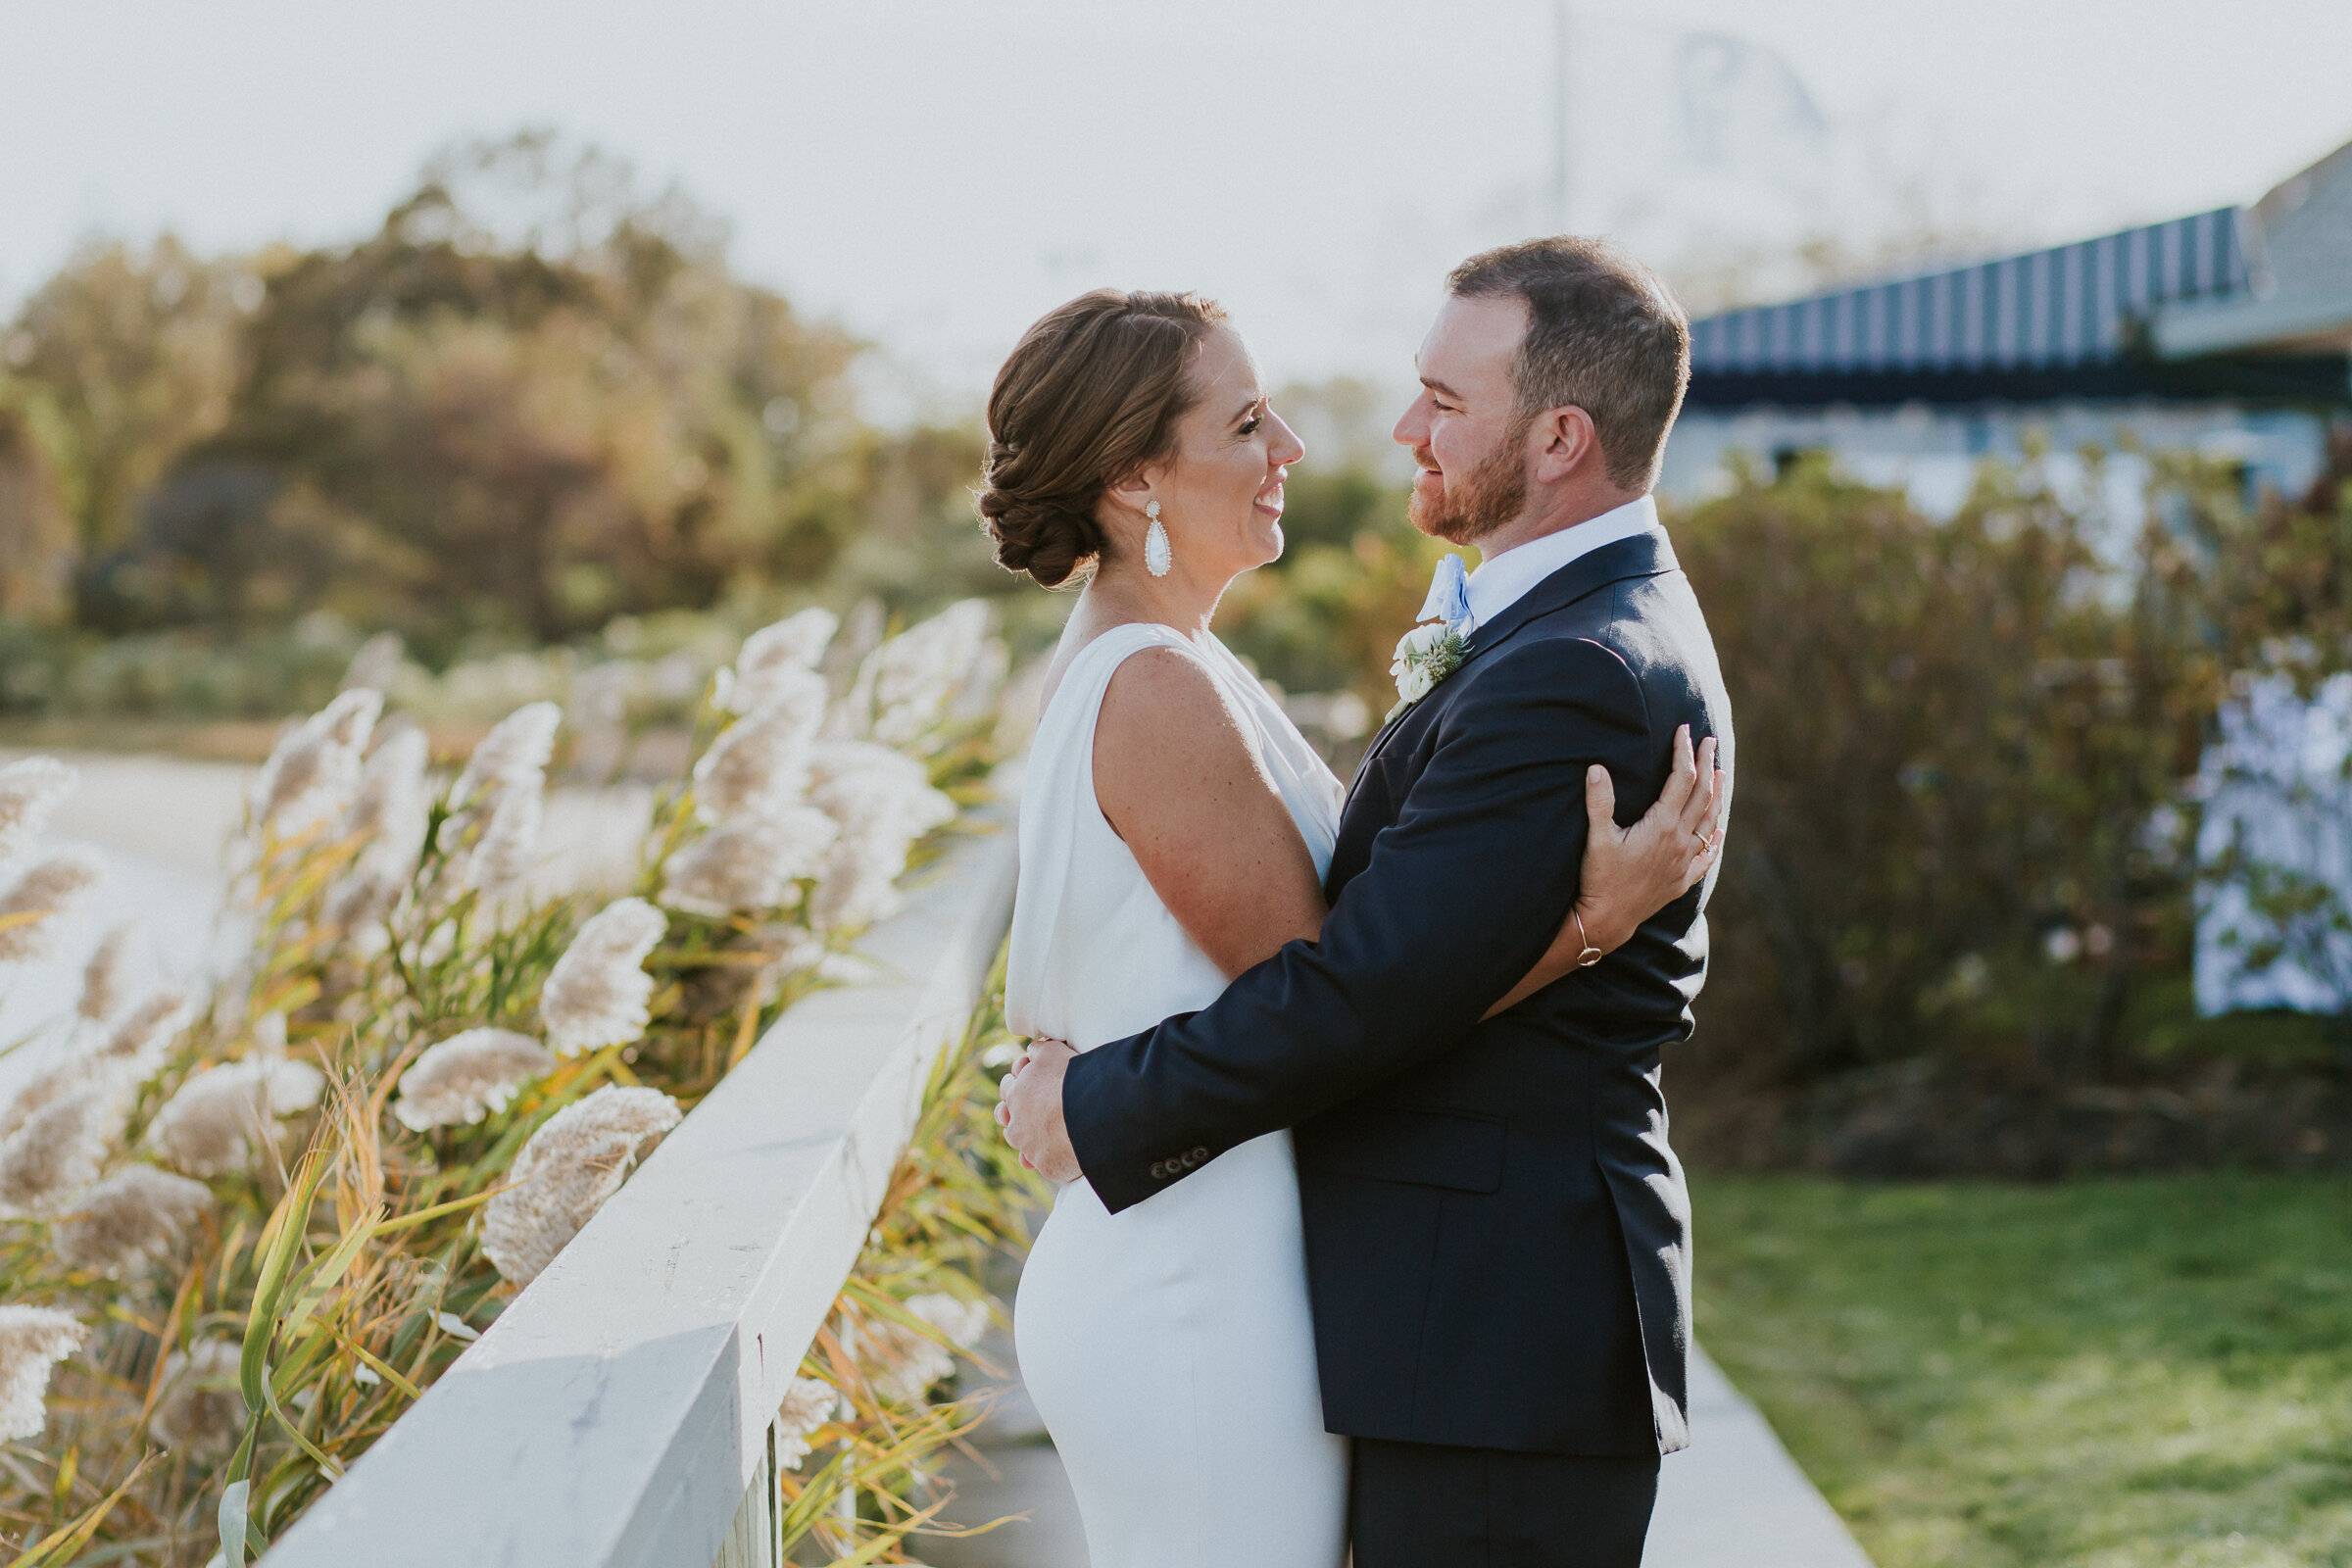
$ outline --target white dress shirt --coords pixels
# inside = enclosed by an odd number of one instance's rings
[[[1540,582],[1586,554],[1658,526],[1654,500],[1646,494],[1621,507],[1483,560],[1479,567],[1468,575],[1466,591],[1472,616],[1479,626],[1491,621]]]

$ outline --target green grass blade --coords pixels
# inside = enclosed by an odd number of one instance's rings
[[[322,1151],[315,1149],[306,1154],[273,1214],[266,1236],[267,1253],[258,1278],[243,1344],[240,1365],[240,1388],[249,1411],[259,1413],[265,1406],[266,1360],[291,1260],[302,1238],[312,1203],[327,1164]]]

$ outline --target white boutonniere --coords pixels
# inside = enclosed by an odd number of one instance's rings
[[[1460,556],[1449,554],[1441,560],[1419,618],[1423,622],[1404,635],[1396,646],[1391,672],[1397,685],[1399,701],[1385,717],[1390,722],[1420,700],[1459,667],[1467,654],[1467,639],[1475,624],[1469,608],[1465,574]]]
[[[1415,627],[1401,638],[1396,649],[1391,670],[1399,694],[1399,701],[1385,717],[1390,721],[1419,701],[1460,666],[1468,648],[1462,626],[1444,622],[1430,622]]]

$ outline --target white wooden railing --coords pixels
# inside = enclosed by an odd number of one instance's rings
[[[675,1130],[559,1257],[265,1558],[270,1568],[774,1568],[780,1561],[769,1428],[784,1392],[857,1258],[918,1111],[920,1092],[941,1051],[963,1032],[1009,921],[1014,865],[1010,812],[999,810],[940,863],[915,877],[907,908],[869,932],[858,950],[886,978],[805,998]]]

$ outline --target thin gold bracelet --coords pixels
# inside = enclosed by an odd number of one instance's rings
[[[1590,967],[1600,962],[1605,956],[1603,952],[1591,944],[1580,910],[1572,909],[1572,913],[1583,949],[1576,961],[1576,966],[1580,968]]]

